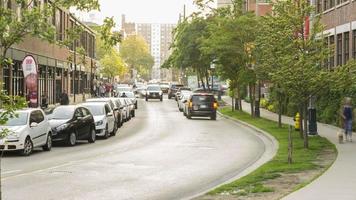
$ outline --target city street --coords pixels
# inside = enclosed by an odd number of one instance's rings
[[[51,152],[36,151],[30,157],[22,157],[15,154],[6,154],[3,160],[3,187],[4,199],[32,199],[36,200],[61,199],[181,199],[191,197],[214,187],[236,176],[262,156],[266,149],[265,142],[250,129],[223,118],[218,117],[217,121],[202,119],[187,120],[178,110],[175,101],[166,99],[162,102],[153,100],[148,102],[140,100],[136,118],[125,124],[114,138],[98,140],[95,144],[90,145],[85,142],[74,147],[54,147]]]

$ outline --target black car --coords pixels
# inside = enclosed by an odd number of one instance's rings
[[[172,99],[170,98],[175,97],[176,93],[179,88],[183,87],[183,85],[181,84],[171,84],[169,89],[168,92],[168,99]]]
[[[148,99],[160,99],[160,101],[163,101],[163,92],[161,91],[161,87],[158,85],[149,85],[148,87],[147,85],[146,94],[146,101],[148,101]]]
[[[74,146],[78,140],[88,140],[89,143],[94,143],[96,139],[96,135],[95,124],[93,116],[87,108],[80,106],[71,105],[67,106],[62,106],[56,107],[51,115],[51,119],[49,121],[52,131],[53,141],[61,141],[66,143],[71,146]]]
[[[189,97],[189,99],[184,101],[185,105],[184,114],[188,119],[191,119],[191,117],[210,117],[211,120],[216,120],[216,111],[218,107],[218,104],[214,96],[214,95],[206,93],[197,93],[199,94],[194,94]]]

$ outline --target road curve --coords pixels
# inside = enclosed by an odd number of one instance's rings
[[[125,124],[123,128],[119,129],[118,135],[107,140],[99,140],[94,144],[88,144],[84,142],[74,147],[56,147],[50,152],[37,151],[29,157],[22,157],[15,154],[6,154],[2,161],[2,179],[4,199],[56,200],[61,199],[93,199],[98,200],[115,199],[181,199],[188,198],[214,187],[238,175],[261,158],[269,147],[254,130],[238,124],[224,118],[220,118],[216,121],[201,119],[188,120],[178,111],[175,100],[166,100],[162,102],[156,101],[145,102],[139,100],[139,107],[137,111],[136,118]]]

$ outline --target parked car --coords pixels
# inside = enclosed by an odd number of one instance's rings
[[[106,139],[110,137],[110,134],[114,136],[116,135],[117,128],[118,130],[117,124],[115,121],[114,113],[113,111],[108,104],[109,103],[101,102],[87,102],[80,105],[83,106],[89,109],[89,110],[92,114],[94,118],[95,123],[96,135],[98,136],[102,136]]]
[[[66,143],[70,146],[74,146],[78,140],[88,140],[89,143],[94,143],[96,139],[96,133],[94,117],[88,109],[82,106],[74,105],[70,105],[66,106],[58,106],[53,110],[52,117],[49,121],[50,126],[52,130],[53,141],[61,141]]]
[[[38,147],[42,147],[43,151],[50,151],[52,147],[52,134],[50,126],[47,118],[44,113],[41,109],[25,109],[16,111],[17,117],[11,118],[7,121],[4,125],[0,126],[0,129],[6,129],[11,132],[4,138],[0,139],[0,149],[4,151],[19,151],[23,156],[28,156],[32,153],[34,148]]]
[[[118,127],[121,127],[123,122],[122,117],[121,111],[120,110],[120,106],[119,102],[115,101],[118,99],[116,98],[94,98],[92,99],[87,99],[86,102],[104,102],[108,103],[110,107],[114,112],[115,121]]]
[[[121,96],[123,92],[127,92],[132,91],[132,88],[128,86],[119,86],[115,88],[115,92],[117,96],[117,97]]]
[[[120,105],[121,105],[120,109],[123,114],[123,121],[126,122],[130,120],[131,119],[130,116],[130,110],[129,106],[125,100],[125,98],[118,98],[119,102],[120,100]]]
[[[136,117],[135,116],[135,106],[133,102],[130,98],[125,98],[125,100],[129,108],[129,110],[130,118]]]
[[[178,88],[178,89],[175,96],[175,99],[177,102],[180,97],[182,91],[191,91],[191,88],[187,87],[182,87]]]
[[[163,93],[168,93],[169,89],[169,84],[167,83],[160,83],[160,86]]]
[[[163,91],[162,93],[161,89],[159,85],[148,85],[146,91],[146,96],[145,100],[148,101],[148,99],[160,99],[160,101],[163,101]]]
[[[124,98],[129,98],[133,103],[135,107],[136,110],[138,107],[137,99],[136,98],[134,93],[132,92],[123,92],[121,96],[119,97]]]
[[[188,100],[192,93],[191,91],[182,91],[182,92],[177,102],[178,102],[178,107],[179,111],[183,112],[185,105],[184,101],[185,103]]]
[[[210,117],[211,120],[216,120],[216,111],[218,107],[218,104],[214,96],[214,95],[206,93],[196,93],[192,95],[191,95],[188,100],[182,102],[185,103],[184,115],[189,119],[193,117]]]
[[[168,92],[168,99],[172,99],[170,98],[175,97],[177,91],[180,87],[184,87],[183,86],[182,84],[177,84],[173,83],[175,84],[171,84]]]

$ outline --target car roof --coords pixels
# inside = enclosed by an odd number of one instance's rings
[[[103,106],[109,104],[106,102],[84,102],[80,104],[78,104],[83,106],[88,105],[102,105]]]
[[[192,96],[215,96],[213,94],[209,93],[193,93]]]
[[[16,110],[15,111],[15,112],[19,112],[30,113],[30,112],[39,110],[42,111],[40,108],[22,108],[24,109]],[[2,111],[1,109],[0,111]]]

